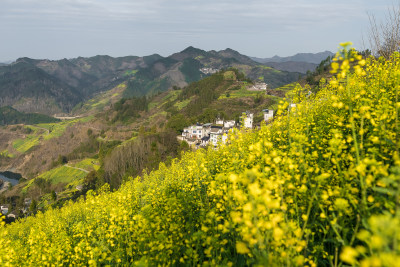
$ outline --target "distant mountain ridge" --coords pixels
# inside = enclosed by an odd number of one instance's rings
[[[156,61],[148,68],[142,69],[137,72],[128,83],[125,96],[129,97],[134,96],[140,96],[164,91],[174,86],[182,87],[186,86],[191,82],[199,80],[207,75],[201,72],[200,69],[205,67],[219,70],[226,69],[233,67],[238,69],[251,79],[261,81],[268,83],[270,88],[274,88],[296,81],[301,74],[297,72],[296,73],[277,70],[260,64],[254,61],[249,57],[229,48],[219,51],[205,51],[191,46],[181,51]]]
[[[284,57],[276,56],[269,58],[264,58],[250,57],[255,61],[261,63],[275,62],[279,63],[286,62],[304,62],[318,64],[329,56],[333,56],[335,54],[329,51],[323,51],[325,52],[313,53],[298,53],[292,56]]]
[[[46,60],[33,59],[25,57],[17,60],[9,65],[0,66],[0,107],[5,106],[11,106],[16,109],[23,112],[36,112],[51,115],[57,113],[70,112],[75,105],[83,101],[88,99],[97,93],[108,90],[126,81],[130,78],[125,72],[134,70],[138,68],[145,68],[155,60],[159,59],[161,56],[155,55],[145,57],[130,57],[114,58],[107,56],[97,56],[89,58],[80,57],[72,60],[65,59],[59,60]]]
[[[37,112],[49,115],[57,113],[68,113],[79,103],[87,100],[101,92],[105,92],[121,84],[125,88],[122,96],[126,97],[150,95],[165,91],[175,86],[183,87],[208,75],[200,70],[205,67],[220,70],[233,67],[238,69],[251,79],[266,82],[270,88],[278,87],[298,80],[301,74],[297,72],[282,71],[260,64],[230,48],[219,51],[206,51],[190,46],[182,51],[171,55],[167,57],[163,57],[157,54],[142,57],[130,56],[114,58],[106,55],[100,55],[88,58],[80,57],[72,59],[50,60],[31,59],[26,57],[18,59],[9,65],[0,67],[0,106],[10,106],[20,111],[27,112]]]
[[[317,53],[299,53],[292,56],[286,57],[275,56],[270,58],[263,58],[251,57],[251,59],[257,62],[274,68],[279,70],[291,72],[297,72],[305,74],[309,71],[314,71],[315,69],[321,61],[326,59],[326,58],[334,55],[332,52],[328,51]]]
[[[292,72],[298,72],[306,75],[307,71],[314,71],[318,65],[318,64],[306,62],[305,62],[286,61],[288,62],[267,62],[263,64],[265,65],[274,68],[278,70]]]

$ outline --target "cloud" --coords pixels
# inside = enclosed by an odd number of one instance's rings
[[[65,20],[91,20],[95,22],[102,21],[119,21],[154,22],[172,24],[180,23],[184,20],[189,26],[193,23],[210,23],[228,21],[232,22],[250,20],[260,20],[264,19],[268,22],[283,23],[291,23],[301,21],[315,22],[330,19],[335,21],[353,15],[357,10],[357,4],[350,4],[345,1],[332,3],[325,1],[291,1],[287,0],[273,1],[247,0],[249,1],[225,0],[218,1],[210,0],[198,1],[176,0],[172,1],[158,0],[135,0],[129,1],[123,0],[106,1],[102,0],[4,0],[2,7],[2,19],[18,19],[34,21],[44,21],[49,20],[57,22],[65,22]]]
[[[204,0],[63,0],[0,0],[0,37],[26,42],[29,38],[46,39],[53,37],[55,43],[43,44],[44,50],[46,45],[55,47],[59,43],[69,43],[70,39],[81,40],[89,47],[96,48],[103,39],[106,44],[113,38],[118,41],[118,45],[142,45],[147,51],[150,40],[153,47],[162,47],[168,42],[171,46],[168,51],[177,51],[172,45],[183,42],[192,44],[196,43],[225,46],[232,46],[227,42],[236,42],[244,47],[250,47],[271,41],[288,43],[289,39],[296,37],[297,43],[306,42],[305,37],[316,43],[315,36],[326,36],[326,32],[332,35],[346,34],[362,23],[368,24],[367,11],[378,10],[387,6],[381,2],[390,0],[335,0]],[[317,42],[329,42],[322,37]],[[36,49],[42,49],[39,41]]]

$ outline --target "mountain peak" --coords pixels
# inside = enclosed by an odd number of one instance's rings
[[[181,51],[182,52],[186,52],[196,50],[201,50],[192,46],[188,46],[188,47]]]
[[[225,50],[222,50],[216,53],[219,55],[226,58],[232,58],[238,61],[239,62],[251,65],[254,65],[255,63],[254,61],[247,56],[243,55],[237,51],[230,48],[226,48]]]
[[[201,54],[205,53],[205,51],[194,47],[192,46],[190,46],[188,47],[180,52],[180,53],[195,54]]]
[[[230,48],[226,48],[226,49],[219,52],[226,52],[230,53],[241,54],[239,52]]]
[[[186,58],[190,57],[194,57],[198,56],[203,55],[208,52],[197,48],[190,46],[180,52],[174,54],[169,57],[171,58],[180,61]]]

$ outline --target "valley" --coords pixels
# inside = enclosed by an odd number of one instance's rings
[[[71,98],[54,98],[43,88],[44,95],[37,95],[37,99],[44,99],[55,104],[59,109],[39,110],[48,115],[36,113],[26,113],[39,111],[32,101],[20,100],[14,104],[1,108],[4,126],[0,127],[0,171],[12,170],[22,175],[23,179],[8,190],[3,189],[2,201],[15,205],[14,213],[23,216],[21,210],[29,215],[29,208],[21,204],[26,199],[35,200],[34,211],[62,205],[69,199],[75,199],[89,190],[100,188],[105,182],[117,189],[127,177],[139,175],[157,168],[159,162],[168,162],[193,148],[185,142],[178,143],[177,138],[184,128],[194,123],[214,122],[218,118],[239,122],[243,112],[253,112],[255,125],[259,125],[263,118],[262,110],[267,108],[276,109],[280,99],[295,86],[294,82],[301,74],[283,72],[261,65],[231,49],[208,52],[191,47],[165,58],[160,56],[111,58],[107,56],[55,61],[22,58],[3,69],[3,81],[15,67],[19,74],[12,79],[25,79],[25,67],[57,82],[81,100],[80,104]],[[268,82],[267,89],[251,90],[254,80],[258,83]],[[130,161],[126,158],[127,154],[141,159]],[[103,83],[101,87],[94,89],[97,83]],[[17,89],[17,96],[25,92]],[[32,79],[43,80],[36,75]],[[22,109],[18,110],[19,105],[24,105]],[[51,197],[55,192],[58,197]],[[67,102],[69,107],[63,108]]]

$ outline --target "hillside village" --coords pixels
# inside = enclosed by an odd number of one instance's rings
[[[187,142],[189,146],[195,149],[203,148],[209,145],[216,147],[221,143],[226,143],[230,132],[235,128],[242,128],[251,129],[254,127],[253,122],[254,114],[249,112],[243,112],[241,119],[242,123],[236,123],[235,120],[225,120],[217,118],[214,124],[212,123],[208,123],[202,124],[198,123],[194,125],[184,128],[182,134],[178,136],[178,140]],[[274,114],[274,110],[270,109],[263,109],[263,119],[266,124],[272,121]]]

